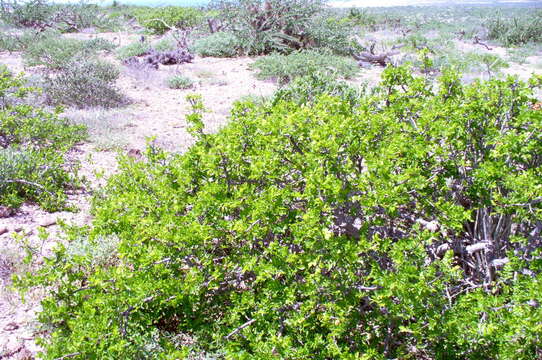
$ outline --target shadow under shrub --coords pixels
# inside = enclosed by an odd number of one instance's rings
[[[514,78],[462,85],[457,74],[445,72],[437,87],[403,67],[387,67],[379,87],[353,104],[341,96],[321,95],[308,104],[281,99],[260,107],[251,102],[235,104],[230,124],[214,135],[203,133],[203,106],[196,96],[188,98],[194,109],[187,119],[197,143],[184,154],[168,154],[150,146],[144,161],[122,158],[119,170],[95,199],[93,227],[78,230],[77,236],[87,236],[90,241],[109,236],[117,237],[118,262],[99,267],[92,266],[90,257],[71,257],[61,245],[40,273],[26,279],[26,286],[41,285],[51,289],[38,319],[52,331],[42,339],[46,360],[77,353],[80,358],[186,358],[196,350],[229,358],[260,359],[380,359],[401,358],[454,359],[534,359],[539,358],[542,279],[540,262],[542,207],[542,112],[532,109],[532,91],[542,84],[540,77],[527,85]]]
[[[51,105],[64,105],[73,106],[78,108],[95,107],[111,108],[126,105],[129,101],[116,87],[114,84],[120,73],[119,69],[115,65],[108,62],[94,59],[87,59],[75,58],[58,72],[47,76],[44,83],[44,91],[47,103]]]

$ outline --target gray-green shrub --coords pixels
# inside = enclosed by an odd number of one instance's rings
[[[310,42],[310,38],[307,36],[314,17],[324,10],[324,0],[270,0],[266,1],[260,0],[219,0],[214,3],[220,14],[220,18],[225,26],[225,30],[233,32],[242,45],[244,53],[251,55],[266,54],[273,52],[279,52],[288,53],[295,49],[305,48]]]
[[[109,51],[113,49],[115,45],[104,39],[81,40],[62,37],[54,37],[50,36],[29,44],[23,55],[25,62],[28,66],[44,65],[51,69],[57,70],[63,67],[70,62],[75,57],[89,57],[103,50]]]
[[[7,23],[19,27],[33,28],[41,30],[50,28],[65,32],[79,31],[85,28],[93,27],[102,30],[112,30],[118,27],[116,19],[109,17],[102,7],[91,3],[81,2],[76,4],[72,3],[62,4],[54,3],[48,0],[15,0],[8,2],[2,1],[3,7],[0,16]]]
[[[538,43],[542,42],[542,10],[537,10],[533,11],[530,11],[521,16],[516,16],[508,17],[499,13],[492,16],[487,20],[486,25],[489,31],[488,38],[500,41],[504,46],[521,45],[529,43]]]
[[[167,80],[168,87],[174,89],[188,89],[193,87],[195,82],[191,79],[182,75],[175,75]]]
[[[131,57],[136,56],[141,56],[149,52],[152,48],[151,44],[147,41],[136,41],[121,47],[117,49],[117,59],[124,60]]]
[[[240,53],[242,48],[242,45],[239,39],[231,32],[217,32],[207,36],[196,40],[192,46],[195,53],[203,57],[234,57]]]
[[[329,52],[323,52],[312,50],[304,50],[292,53],[288,55],[273,54],[260,58],[253,63],[251,67],[259,70],[257,77],[261,79],[274,79],[283,84],[295,79],[293,78],[309,75],[316,72],[328,74],[333,77],[351,78],[359,72],[359,67],[353,59],[336,55]]]
[[[73,106],[78,108],[95,107],[101,107],[106,108],[117,107],[128,103],[128,99],[118,90],[114,84],[120,73],[119,69],[114,64],[104,61],[81,58],[76,58],[62,68],[58,73],[48,75],[44,84],[44,91],[47,103],[54,105],[64,105]]]

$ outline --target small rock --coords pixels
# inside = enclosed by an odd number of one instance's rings
[[[8,232],[9,230],[5,227],[0,227],[0,235],[2,235]]]
[[[31,360],[35,359],[35,358],[31,352],[25,347],[23,347],[23,348],[17,355],[16,359],[19,360]]]
[[[17,232],[17,233],[22,231],[23,229],[23,227],[21,226],[15,226],[12,230],[13,232]]]
[[[14,209],[11,208],[6,206],[0,206],[0,218],[6,218],[11,216],[15,213]]]
[[[4,328],[5,331],[13,331],[18,329],[19,327],[19,325],[14,322],[9,322]]]
[[[58,221],[54,218],[52,217],[45,217],[39,221],[38,225],[42,227],[48,227],[56,224],[57,222]]]
[[[134,158],[134,159],[139,160],[142,158],[142,154],[140,150],[138,149],[130,149],[127,153],[128,156]]]

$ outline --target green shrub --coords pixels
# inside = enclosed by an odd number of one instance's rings
[[[1,14],[2,20],[11,25],[22,27],[42,27],[46,25],[53,14],[53,8],[43,0],[31,0],[27,1],[14,1],[10,3],[2,2],[2,10]]]
[[[320,97],[325,94],[339,98],[353,107],[357,104],[362,94],[361,90],[355,88],[343,81],[337,81],[334,77],[317,72],[302,77],[296,78],[286,86],[276,91],[271,101],[274,104],[287,101],[295,103],[299,105],[312,105]]]
[[[177,75],[172,77],[167,80],[168,87],[174,89],[187,89],[192,88],[194,84],[193,80],[187,77],[181,75]]]
[[[489,31],[488,38],[500,41],[504,46],[519,45],[523,45],[529,43],[540,43],[542,38],[542,11],[538,10],[527,13],[525,15],[518,17],[506,17],[501,14],[496,14],[490,18],[485,24]]]
[[[46,28],[51,28],[66,32],[80,31],[85,28],[94,27],[103,30],[114,30],[118,25],[113,18],[108,17],[101,7],[97,5],[83,2],[76,4],[55,4],[46,0],[33,0],[23,1],[16,0],[4,3],[1,15],[3,20],[12,25],[19,27],[29,27],[42,30]]]
[[[220,12],[220,17],[227,31],[233,32],[243,46],[243,52],[250,55],[267,54],[273,52],[289,53],[294,49],[304,48],[311,45],[308,33],[313,23],[313,18],[324,10],[324,1],[320,0],[270,0],[266,1],[260,0],[218,0],[215,6]]]
[[[109,40],[102,38],[94,38],[84,42],[84,48],[90,51],[103,51],[110,52],[118,46]]]
[[[178,47],[177,42],[173,37],[169,36],[166,36],[152,43],[151,47],[155,50],[161,52],[170,51],[174,50]]]
[[[284,84],[295,78],[312,74],[318,72],[324,73],[334,77],[353,78],[359,71],[359,67],[353,59],[316,51],[312,50],[306,50],[293,53],[289,55],[272,54],[259,59],[250,66],[259,70],[257,77],[261,79],[275,79],[280,83]]]
[[[328,49],[336,54],[349,56],[354,52],[362,50],[359,44],[351,40],[354,34],[355,29],[345,19],[332,16],[322,16],[316,18],[308,29],[307,33],[310,40],[306,47]]]
[[[206,37],[196,40],[193,45],[194,52],[203,57],[234,57],[240,53],[242,45],[239,39],[234,34],[227,32],[216,32]]]
[[[359,26],[365,28],[367,28],[372,31],[376,31],[377,29],[378,20],[377,16],[362,8],[352,8],[348,10],[347,19],[350,24],[354,26]]]
[[[95,54],[99,51],[104,50],[110,51],[115,46],[110,42],[103,39],[95,39],[86,41],[61,37],[47,37],[29,45],[23,55],[24,60],[28,66],[44,65],[49,68],[57,70],[63,67],[70,62],[76,57],[88,57]]]
[[[188,29],[197,25],[203,21],[203,12],[193,7],[165,6],[166,7],[144,8],[137,10],[135,15],[140,25],[141,25],[154,34],[163,34],[168,31],[172,27],[179,29]]]
[[[126,104],[128,101],[125,96],[121,94],[114,84],[120,73],[119,69],[113,64],[103,61],[80,58],[76,58],[63,67],[60,72],[48,76],[45,81],[44,88],[47,103],[54,105],[65,105],[74,106],[78,108],[95,107],[101,107],[106,108],[117,107]]]
[[[168,154],[150,146],[146,162],[122,158],[120,168],[94,202],[94,226],[76,231],[74,238],[87,237],[92,244],[105,237],[118,237],[116,261],[94,267],[91,256],[71,256],[62,245],[40,273],[26,279],[27,285],[38,284],[50,290],[39,319],[50,331],[42,341],[46,360],[77,353],[80,358],[178,359],[200,350],[224,358],[263,359],[388,359],[392,358],[463,359],[535,359],[539,357],[542,280],[539,245],[542,202],[542,112],[531,109],[533,88],[542,86],[542,78],[534,79],[528,86],[515,78],[463,85],[456,74],[446,72],[436,88],[424,78],[416,78],[404,67],[387,67],[379,87],[353,105],[343,99],[323,94],[308,106],[282,100],[259,108],[252,102],[235,105],[231,123],[214,136],[203,133],[202,105],[196,96],[189,97],[194,110],[187,119],[198,142],[186,154]]]
[[[123,60],[129,58],[133,56],[141,56],[145,54],[151,50],[151,43],[144,41],[137,41],[119,48],[117,51],[117,58]]]
[[[35,89],[23,87],[24,81],[21,77],[14,77],[4,68],[0,68],[0,133],[0,206],[17,207],[25,201],[34,201],[47,210],[58,210],[64,207],[66,197],[64,193],[67,188],[73,188],[79,184],[76,174],[75,164],[68,165],[64,154],[77,142],[82,140],[85,136],[84,127],[71,125],[65,120],[58,118],[59,112],[51,113],[24,103],[10,101],[9,98],[16,98],[22,100]]]

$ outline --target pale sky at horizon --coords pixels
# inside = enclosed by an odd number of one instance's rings
[[[420,6],[435,5],[452,4],[485,5],[509,3],[526,3],[540,5],[542,8],[542,0],[329,0],[328,5],[335,7],[380,7],[403,6]],[[118,0],[120,4],[143,5],[151,5],[155,6],[164,5],[173,5],[184,6],[203,5],[210,2],[208,0]],[[80,2],[77,0],[54,0],[54,2],[61,3],[69,3]],[[102,4],[107,4],[112,2],[112,0],[95,0],[91,2]]]

